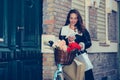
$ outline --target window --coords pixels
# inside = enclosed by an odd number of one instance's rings
[[[97,40],[97,9],[94,7],[89,7],[89,29],[92,40]]]
[[[108,14],[108,39],[111,41],[117,41],[117,32],[118,34],[117,27],[117,20],[116,16],[117,18],[117,13],[114,11],[112,11],[112,12]]]
[[[98,8],[94,7],[96,6],[89,7],[89,27],[90,33],[92,40],[94,40],[105,41],[106,39],[106,15],[105,8],[106,10],[105,4],[105,0],[100,0],[100,4]]]

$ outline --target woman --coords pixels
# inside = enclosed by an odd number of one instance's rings
[[[81,16],[79,12],[80,11],[75,10],[77,9],[74,9],[70,10],[67,16],[66,22],[64,26],[62,28],[60,32],[59,37],[60,40],[64,39],[65,40],[67,45],[71,42],[74,41],[80,45],[81,47],[82,45],[82,50],[78,53],[83,54],[84,54],[88,51],[85,50],[90,47],[92,45],[91,40],[89,33],[83,24],[83,21]],[[94,80],[93,74],[92,70],[93,66],[89,67],[91,68],[86,68],[85,71],[85,80]],[[79,56],[81,55],[79,55],[78,58],[80,58]],[[80,60],[82,59],[78,59]]]

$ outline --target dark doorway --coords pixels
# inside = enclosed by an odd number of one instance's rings
[[[41,43],[42,25],[42,0],[0,0],[0,12],[1,10],[0,16],[1,14],[0,21],[0,79],[3,80],[42,80],[42,60],[41,47]]]

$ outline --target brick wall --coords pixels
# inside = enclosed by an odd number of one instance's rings
[[[54,15],[54,0],[43,0],[43,34],[53,34],[54,26],[55,22]]]
[[[68,11],[70,10],[71,6],[71,0],[43,0],[43,34],[52,34],[56,36],[58,36],[60,29],[65,23]],[[54,72],[56,68],[54,61],[54,57],[53,53],[43,53],[43,80],[52,80]]]
[[[71,0],[49,0],[51,1],[47,0],[43,0],[43,33],[46,34],[52,34],[58,36],[59,31],[62,26],[64,25],[66,20],[67,14],[71,7]]]
[[[94,66],[94,69],[93,69],[95,80],[119,80],[118,77],[118,66],[117,62],[118,58],[117,57],[117,53],[92,53],[94,54],[90,53],[89,56]]]
[[[65,23],[68,12],[70,10],[71,6],[71,0],[55,0],[54,4],[55,10],[54,9],[55,22],[56,20],[54,31],[54,35],[58,36],[60,29]]]
[[[82,17],[84,23],[85,21],[85,0],[72,0],[72,1],[71,5],[72,3],[71,7],[77,9],[80,13]]]
[[[66,17],[68,12],[71,8],[72,0],[43,0],[43,34],[52,34],[56,36],[58,36],[59,31],[61,27],[65,24]],[[94,66],[94,70],[93,70],[94,72],[95,80],[118,80],[118,74],[117,70],[118,72],[117,63],[117,53],[90,53],[89,56]],[[53,53],[43,53],[43,80],[51,80],[53,79],[53,75],[56,68],[54,61],[54,57]],[[90,23],[91,27],[92,27],[93,23],[96,27],[96,24],[94,24],[94,20],[95,21],[93,16],[91,15],[95,12],[92,11],[95,9],[91,9],[90,13],[91,13],[90,17],[91,17],[90,19],[92,23]],[[79,5],[77,4],[78,5],[77,7],[79,10]],[[78,0],[77,0],[78,2],[82,0]],[[84,0],[81,1],[83,1],[84,4]],[[83,17],[85,15],[84,13]],[[95,39],[97,37],[96,35]]]
[[[43,80],[52,80],[54,72],[56,68],[54,61],[54,55],[51,53],[47,54],[49,53],[44,53],[43,56]]]
[[[93,69],[95,80],[118,80],[118,68],[117,59],[118,61],[117,57],[117,53],[89,53],[90,60],[91,60],[94,66],[94,69]],[[56,68],[54,61],[54,55],[52,53],[46,54],[48,53],[44,53],[43,56],[43,80],[52,80],[54,72]]]

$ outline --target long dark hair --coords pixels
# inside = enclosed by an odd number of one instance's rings
[[[76,24],[77,25],[75,25],[78,30],[79,33],[83,32],[85,27],[84,27],[82,18],[78,10],[74,9],[70,10],[67,16],[67,17],[65,25],[71,24],[70,23],[69,18],[70,20],[70,14],[75,13],[77,16],[78,20]]]

